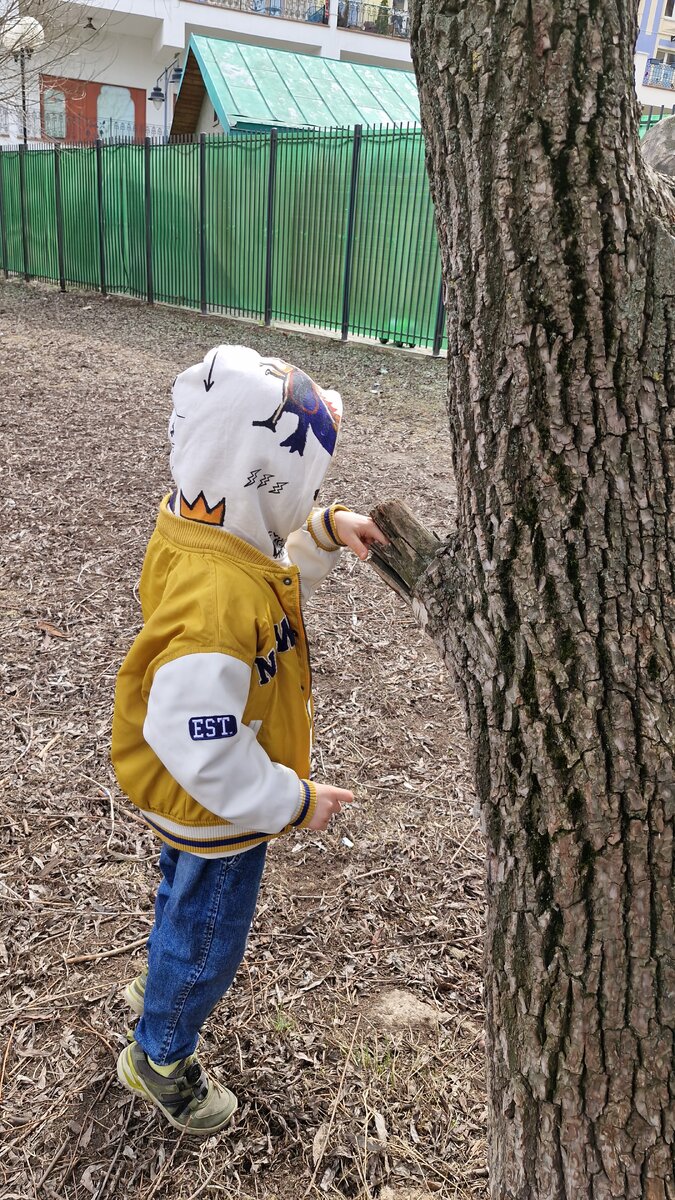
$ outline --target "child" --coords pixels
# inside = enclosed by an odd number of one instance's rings
[[[300,828],[322,830],[353,794],[329,785],[310,782],[311,676],[301,603],[333,567],[343,544],[365,560],[370,542],[386,540],[371,520],[337,505],[313,509],[335,447],[341,415],[340,395],[323,391],[301,370],[242,347],[219,346],[175,381],[169,434],[175,491],[162,502],[139,583],[144,625],[121,667],[116,690],[111,754],[119,783],[163,842],[154,923],[148,942],[148,968],[124,991],[128,1003],[140,1016],[134,1039],[118,1057],[118,1077],[128,1089],[151,1100],[176,1128],[207,1136],[227,1124],[238,1104],[231,1092],[207,1076],[194,1054],[202,1024],[230,986],[245,950],[269,840]]]

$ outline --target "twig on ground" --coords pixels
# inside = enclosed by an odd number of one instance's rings
[[[341,1099],[347,1070],[355,1042],[361,1019],[359,1014],[356,1021],[352,1038],[345,1060],[338,1087],[332,1107],[327,1130],[315,1164],[313,1173],[307,1191],[308,1195],[314,1185],[320,1165],[323,1160],[335,1117],[338,1105]]]
[[[65,964],[69,965],[87,962],[98,962],[111,957],[138,949],[146,944],[147,940],[147,935],[143,937],[125,945],[113,948],[106,951],[66,958],[63,960]]]
[[[1,1071],[0,1072],[0,1101],[1,1103],[3,1090],[6,1066],[8,1057],[13,1040],[16,1026],[16,1019],[12,1026],[3,1058]]]
[[[101,1182],[92,1200],[101,1200],[116,1163],[126,1144],[125,1140],[127,1131],[134,1109],[136,1097],[132,1095],[123,1129],[119,1134],[116,1150],[105,1176]]]

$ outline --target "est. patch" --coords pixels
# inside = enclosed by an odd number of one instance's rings
[[[198,741],[221,739],[235,736],[238,728],[236,718],[232,715],[214,715],[210,716],[189,717],[188,726],[191,740]]]

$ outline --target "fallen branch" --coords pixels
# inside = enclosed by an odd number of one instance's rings
[[[68,965],[86,962],[95,962],[130,951],[140,948],[146,944],[148,935],[145,936],[135,941],[106,951],[90,954],[74,956],[64,959],[64,963]]]

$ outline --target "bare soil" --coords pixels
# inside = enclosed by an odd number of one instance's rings
[[[294,362],[345,397],[345,423],[328,492],[362,510],[397,495],[441,535],[451,522],[454,494],[443,403],[445,364],[423,357],[275,331],[250,325],[14,281],[0,285],[0,409],[2,424],[2,737],[0,741],[0,834],[4,854],[0,891],[0,1092],[2,1099],[0,1196],[14,1198],[189,1200],[221,1196],[290,1200],[305,1197],[417,1200],[430,1195],[477,1200],[486,1198],[484,1062],[481,1001],[482,847],[473,809],[460,714],[445,671],[405,609],[370,570],[346,555],[307,613],[317,700],[316,777],[354,788],[358,802],[324,834],[300,833],[273,845],[245,965],[203,1033],[201,1057],[241,1098],[232,1129],[203,1143],[180,1137],[150,1108],[121,1089],[113,1071],[131,1019],[119,992],[142,964],[157,877],[158,845],[116,786],[108,758],[115,673],[140,623],[135,586],[159,499],[169,486],[167,428],[173,377],[218,342],[241,342]]]

